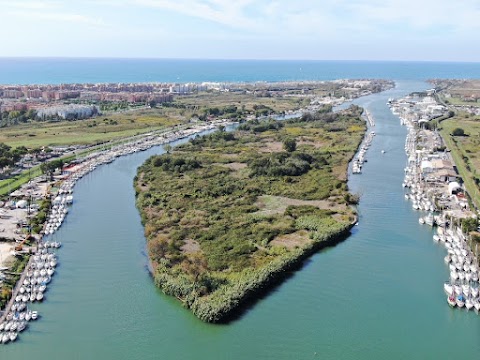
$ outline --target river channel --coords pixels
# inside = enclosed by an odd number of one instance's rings
[[[369,109],[376,122],[374,139],[361,175],[350,175],[349,185],[353,192],[360,193],[359,222],[348,239],[335,247],[317,253],[286,281],[260,300],[237,320],[227,325],[203,324],[174,299],[164,295],[156,289],[148,272],[143,230],[135,203],[133,180],[137,169],[149,156],[163,152],[161,146],[121,158],[90,173],[77,183],[74,192],[74,204],[64,224],[54,237],[65,245],[59,251],[59,267],[43,303],[35,306],[42,316],[41,320],[30,324],[17,343],[0,347],[0,359],[36,359],[206,359],[446,359],[460,356],[465,359],[477,358],[480,353],[480,317],[473,313],[449,308],[442,288],[449,272],[443,262],[445,250],[433,242],[431,229],[418,224],[418,216],[404,198],[402,184],[405,161],[404,144],[406,131],[386,105],[387,99],[427,88],[427,83],[402,81],[391,91],[359,99],[354,102]]]

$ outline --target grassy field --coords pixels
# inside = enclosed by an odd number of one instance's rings
[[[156,284],[166,293],[177,297],[203,321],[218,321],[234,311],[247,295],[266,286],[271,279],[318,244],[346,232],[355,220],[355,212],[351,205],[357,200],[348,192],[345,175],[348,162],[354,154],[365,132],[365,123],[360,117],[361,109],[353,108],[340,113],[318,113],[314,117],[282,122],[269,121],[245,123],[236,133],[217,132],[211,135],[193,140],[177,149],[172,153],[150,158],[139,170],[136,180],[137,204],[141,212]]]
[[[24,184],[35,177],[40,176],[42,173],[39,166],[37,166],[17,176],[10,178],[11,179],[0,180],[0,196],[6,195],[17,189]]]
[[[477,208],[480,208],[480,192],[478,184],[480,183],[480,117],[468,116],[464,114],[441,122],[441,134],[445,141],[448,148],[451,150],[452,156],[457,166],[458,170],[464,181],[468,191]],[[451,136],[452,131],[456,128],[462,128],[467,136]]]
[[[100,116],[95,119],[74,121],[50,122],[43,123],[39,122],[18,125],[2,129],[0,133],[0,142],[13,147],[24,146],[28,148],[34,148],[44,146],[94,144],[157,130],[186,122],[195,114],[202,114],[204,110],[213,107],[223,108],[232,104],[236,104],[239,110],[244,109],[246,115],[250,113],[255,113],[254,106],[265,106],[277,112],[296,109],[303,105],[305,100],[301,98],[261,98],[248,94],[210,93],[178,97],[175,103],[177,107],[161,107],[153,109],[144,109],[127,111],[111,115]]]
[[[0,141],[12,147],[25,146],[28,148],[32,148],[44,146],[65,145],[82,144],[93,144],[97,143],[134,135],[168,127],[181,123],[180,119],[172,117],[167,117],[161,114],[161,110],[154,109],[152,110],[143,110],[135,112],[128,112],[107,117],[99,117],[95,119],[72,121],[65,121],[54,123],[42,123],[38,122],[5,128],[0,133]]]
[[[480,103],[479,102],[465,101],[458,97],[451,97],[447,98],[443,96],[441,98],[446,104],[453,105],[463,105],[467,106],[480,107]]]

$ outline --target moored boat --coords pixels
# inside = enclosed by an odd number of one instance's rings
[[[472,299],[468,297],[467,297],[465,301],[465,308],[468,310],[472,309],[474,305]]]
[[[450,296],[452,295],[454,291],[453,286],[450,282],[445,282],[444,285],[444,290],[446,294]]]

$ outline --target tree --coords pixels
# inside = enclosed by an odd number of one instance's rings
[[[455,136],[464,136],[465,134],[464,130],[461,128],[456,128],[452,131],[452,135]]]
[[[476,230],[478,225],[478,220],[475,218],[464,218],[466,219],[462,219],[461,223],[462,229],[464,232],[468,233]]]
[[[37,115],[37,114],[36,110],[32,109],[31,109],[27,111],[26,116],[27,118],[31,120],[35,120],[35,119]]]
[[[62,169],[64,164],[63,160],[62,159],[58,159],[50,162],[43,162],[40,166],[40,168],[43,174],[44,174],[52,179],[54,171],[58,168]]]
[[[285,138],[283,142],[283,148],[288,152],[294,152],[296,149],[297,144],[295,139],[291,138]]]
[[[43,162],[40,166],[40,169],[43,174],[49,177],[51,177],[50,170],[49,166],[47,162]]]

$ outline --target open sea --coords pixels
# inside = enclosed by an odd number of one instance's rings
[[[435,78],[480,78],[480,63],[414,62],[358,61],[298,61],[246,60],[196,60],[152,59],[50,58],[0,58],[0,84],[36,84],[130,82],[202,82],[206,81],[219,82],[236,82],[321,80],[375,78],[398,80],[423,80]]]
[[[418,223],[418,214],[404,198],[402,183],[406,158],[404,147],[406,130],[386,104],[388,98],[401,96],[430,87],[424,80],[431,78],[479,78],[480,64],[458,63],[337,62],[307,61],[229,61],[74,59],[0,59],[0,83],[147,82],[327,80],[341,78],[386,78],[396,80],[397,87],[386,92],[356,99],[355,103],[369,110],[375,120],[375,137],[367,155],[368,160],[361,175],[349,177],[349,188],[362,196],[358,207],[359,223],[344,242],[315,254],[285,281],[260,299],[236,320],[226,325],[205,324],[197,319],[175,299],[164,295],[155,287],[147,269],[143,228],[135,203],[133,180],[137,169],[149,156],[165,152],[161,146],[123,157],[90,173],[79,181],[74,190],[74,204],[61,228],[53,237],[64,244],[59,251],[59,266],[43,302],[32,307],[41,314],[41,320],[31,323],[16,343],[0,347],[0,360],[100,359],[104,360],[165,359],[179,360],[330,359],[370,360],[375,359],[478,359],[480,352],[480,315],[460,309],[450,309],[442,286],[449,274],[443,260],[446,250],[432,241],[432,229]]]

